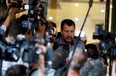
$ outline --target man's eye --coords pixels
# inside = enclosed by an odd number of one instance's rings
[[[67,32],[69,31],[64,31]]]

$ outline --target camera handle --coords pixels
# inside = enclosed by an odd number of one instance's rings
[[[69,72],[70,65],[73,59],[74,54],[77,46],[78,46],[81,33],[84,27],[86,21],[91,8],[93,3],[93,0],[90,0],[89,3],[89,7],[86,15],[84,21],[80,30],[79,36],[78,36],[76,40],[76,44],[74,45],[74,49],[71,56],[70,60],[67,66],[65,67],[67,68],[66,71],[65,76],[69,75],[68,74],[68,70]]]

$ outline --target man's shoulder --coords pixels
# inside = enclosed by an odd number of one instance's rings
[[[56,38],[58,39],[55,39],[53,47],[54,51],[55,50],[59,47],[60,44],[62,44],[61,38]]]
[[[56,38],[55,41],[56,42],[62,41],[62,38],[60,37],[58,38]]]
[[[62,38],[60,37],[61,38],[56,38],[54,42],[54,44],[58,44],[58,45],[62,44]]]

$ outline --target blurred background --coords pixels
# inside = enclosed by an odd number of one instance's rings
[[[76,25],[76,31],[79,31],[83,23],[87,12],[89,7],[89,0],[48,0],[47,18],[47,20],[50,20],[56,23],[58,28],[58,31],[60,31],[60,24],[63,19],[68,18],[69,18],[75,21]],[[98,24],[103,24],[101,23],[105,24],[105,16],[106,6],[106,2],[105,0],[102,2],[99,0],[93,0],[93,4],[91,8],[87,19],[83,30],[87,36],[87,43],[96,42],[99,40],[93,40],[92,35],[93,37],[93,33],[95,30],[95,25]],[[110,17],[111,19],[112,4],[110,4]],[[111,21],[109,21],[110,27],[111,25]]]
[[[68,18],[72,19],[75,22],[76,26],[76,32],[78,32],[82,26],[83,23],[87,12],[89,7],[89,1],[91,0],[40,0],[44,2],[46,3],[44,3],[46,7],[45,10],[46,18],[47,20],[55,22],[57,25],[57,30],[60,31],[60,24],[63,19]],[[105,26],[105,20],[106,16],[105,18],[106,12],[106,4],[107,0],[93,0],[93,3],[91,8],[89,14],[85,23],[84,29],[83,30],[84,32],[87,36],[87,43],[96,42],[100,41],[98,40],[94,40],[93,37],[93,32],[95,32],[95,28],[96,24],[104,24],[104,28]],[[108,0],[110,1],[109,18],[109,28],[107,29],[111,30],[111,24],[112,8],[112,0]],[[22,13],[19,15],[17,16],[20,16],[22,14],[24,14]]]

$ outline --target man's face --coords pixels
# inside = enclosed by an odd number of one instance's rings
[[[70,26],[69,26],[66,24],[65,24],[62,30],[61,30],[63,42],[66,43],[71,43],[74,37],[74,32],[75,30],[74,25]]]

